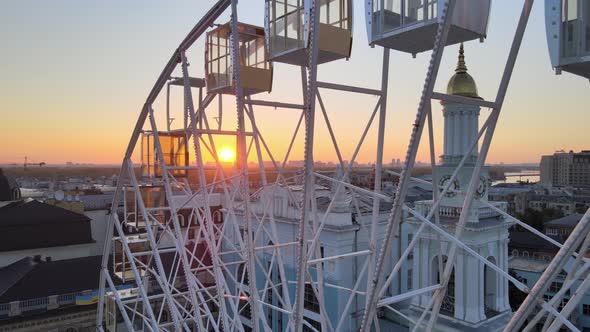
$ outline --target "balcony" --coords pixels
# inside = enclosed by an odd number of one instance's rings
[[[440,206],[439,209],[439,216],[449,218],[459,218],[462,211],[462,207]],[[482,219],[498,217],[502,215],[490,207],[482,206],[478,208],[478,215],[480,220]],[[431,209],[433,202],[431,201],[419,201],[415,203],[415,210],[423,216],[427,216]],[[508,206],[508,202],[491,202],[495,207],[505,212],[507,211]]]

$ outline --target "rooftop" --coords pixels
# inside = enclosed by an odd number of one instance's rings
[[[101,256],[86,257],[56,261],[44,261],[36,260],[31,257],[26,257],[12,264],[0,269],[0,303],[7,303],[13,301],[21,301],[36,298],[42,298],[54,295],[58,295],[90,290],[98,289],[100,273],[101,260]]]
[[[529,232],[525,232],[511,231],[509,235],[510,243],[509,241],[509,246],[511,249],[518,248],[546,252],[557,252],[558,248],[546,240],[536,235]]]
[[[509,265],[510,269],[514,269],[522,271],[536,272],[541,273],[546,269],[550,262],[551,261],[547,261],[538,259],[534,259],[527,257],[517,257],[511,257],[509,260]]]
[[[563,227],[567,227],[572,228],[576,226],[578,222],[582,219],[583,215],[581,214],[576,213],[561,218],[552,220],[545,223],[545,226]]]
[[[0,252],[18,250],[79,244],[92,243],[91,228],[90,220],[87,216],[58,207],[33,200],[14,201],[0,207]]]

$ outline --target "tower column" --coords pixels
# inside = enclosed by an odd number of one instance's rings
[[[455,117],[455,124],[453,130],[454,134],[453,147],[453,156],[457,156],[461,155],[461,118],[458,111],[454,111]]]
[[[470,116],[471,112],[468,110],[464,110],[464,109],[460,112],[462,112],[463,131],[463,136],[461,154],[462,156],[466,154],[470,143],[470,133],[471,129]]]
[[[423,278],[422,275],[426,272],[418,265],[424,260],[423,255],[422,249],[420,246],[421,239],[419,239],[417,244],[414,248],[414,258],[412,263],[413,273],[413,284],[414,288],[422,288],[423,286],[422,282]],[[411,300],[413,304],[420,305],[421,303],[421,297],[415,297]]]
[[[444,112],[443,114],[444,118],[444,155],[450,155],[449,139],[450,129],[449,131],[450,120],[449,122],[450,117],[448,113]]]
[[[482,261],[478,261],[479,270],[478,287],[478,295],[479,293],[478,300],[478,316],[480,320],[486,320],[485,309],[485,300],[486,296],[485,281],[485,265]],[[481,250],[479,250],[480,256],[481,254]]]
[[[501,290],[503,298],[501,310],[502,311],[510,310],[509,295],[509,283],[508,279],[504,278],[499,278],[502,285],[502,290]],[[503,251],[502,255],[503,261],[503,265],[501,266],[504,271],[508,271],[508,242],[509,242],[508,238],[504,238],[501,242],[501,250]]]
[[[465,296],[463,287],[459,287],[455,286],[455,318],[463,320],[465,319]],[[463,252],[460,252],[457,257],[455,268],[455,281],[456,285],[463,285],[465,282],[465,256]]]
[[[465,321],[476,323],[482,320],[480,312],[481,303],[479,294],[481,293],[480,288],[484,285],[480,284],[481,274],[476,271],[480,271],[480,264],[474,257],[466,256],[465,261],[466,262],[465,267],[466,272],[471,276],[465,280],[464,285],[466,296],[465,307]],[[473,271],[477,272],[473,273]]]
[[[473,122],[474,113],[473,111],[469,111],[466,117],[466,121],[468,125],[466,133],[465,152],[467,153],[468,150],[472,142],[474,137],[473,134],[473,127],[474,129]],[[472,154],[471,152],[470,155]]]
[[[480,108],[478,108],[476,112],[473,113],[473,120],[472,118],[473,123],[472,142],[476,139],[479,132],[479,123],[478,119],[479,119]],[[478,148],[479,144],[476,144],[476,145],[473,152],[472,153],[473,156],[477,156],[478,154],[479,149]]]

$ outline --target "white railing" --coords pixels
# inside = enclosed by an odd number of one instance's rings
[[[53,309],[48,308],[50,303],[49,298],[51,297],[46,297],[42,298],[37,298],[0,304],[0,317],[6,316],[10,315],[10,307],[18,305],[20,313],[24,313],[32,311],[47,310]],[[70,306],[75,305],[76,301],[76,296],[81,295],[89,295],[92,291],[88,289],[87,291],[63,294],[59,295],[57,298],[57,308],[61,308],[65,306]]]
[[[442,217],[457,218],[461,215],[462,207],[440,206],[439,209],[439,215]],[[479,207],[478,214],[480,219],[490,218],[497,217],[501,215],[500,213],[491,208],[486,206]],[[415,203],[415,207],[417,212],[424,216],[428,215],[431,209],[432,205],[432,201],[419,201]],[[492,204],[506,213],[508,205],[507,202],[492,202]]]
[[[509,259],[518,258],[522,258],[530,260],[538,261],[543,262],[547,262],[547,263],[551,261],[553,257],[551,255],[545,254],[541,254],[534,252],[530,253],[530,252],[525,250],[521,251],[514,249],[513,251],[512,249]]]

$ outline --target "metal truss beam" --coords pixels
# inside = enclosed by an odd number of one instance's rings
[[[371,89],[360,87],[351,86],[333,83],[323,82],[317,82],[317,87],[320,88],[330,89],[356,93],[373,95],[380,96],[384,94],[382,90]]]

